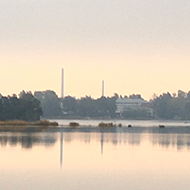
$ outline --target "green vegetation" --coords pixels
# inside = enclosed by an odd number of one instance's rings
[[[66,97],[62,99],[57,97],[56,93],[50,90],[46,90],[48,91],[38,91],[34,93],[34,96],[41,102],[41,106],[43,111],[43,113],[42,117],[45,118],[112,118],[116,117],[116,107],[115,103],[117,96],[109,97],[103,97],[96,99],[94,99],[88,96],[77,99],[73,97],[69,96]]]
[[[175,92],[172,96],[170,93],[164,93],[161,95],[157,97],[157,96],[153,99],[152,103],[154,108],[156,117],[158,118],[165,119],[184,120],[190,120],[190,92],[187,93],[180,90],[179,89],[178,94],[175,94]]]
[[[116,105],[115,104],[116,98],[115,96],[111,97],[103,97],[96,99],[94,99],[88,96],[80,98],[81,99],[75,99],[74,97],[68,96],[63,99],[61,99],[62,111],[62,117],[69,118],[94,118],[112,118],[116,117],[116,112],[115,114],[116,109]]]
[[[81,125],[79,123],[75,122],[70,122],[69,125],[71,127],[79,127]]]
[[[58,123],[56,122],[51,122],[47,120],[41,120],[34,122],[28,122],[20,120],[14,120],[10,121],[0,121],[0,126],[4,125],[5,126],[9,125],[10,127],[10,125],[13,126],[58,126]]]
[[[56,122],[51,122],[47,120],[41,120],[36,122],[32,125],[45,126],[57,126],[60,125]]]
[[[101,119],[99,118],[105,119],[118,118],[122,117],[124,119],[177,119],[175,120],[183,119],[187,120],[190,119],[190,92],[187,93],[179,90],[177,94],[164,93],[160,96],[156,96],[151,100],[149,102],[150,108],[154,109],[154,116],[150,116],[150,114],[145,110],[143,108],[138,110],[132,110],[128,109],[120,115],[116,114],[116,102],[117,98],[126,98],[128,97],[126,95],[122,97],[117,94],[111,97],[103,97],[96,99],[94,99],[88,96],[77,99],[73,97],[69,96],[62,98],[58,98],[54,91],[47,90],[49,91],[37,92],[34,93],[35,97],[41,102],[43,113],[42,117],[47,118],[90,118]],[[137,99],[141,98],[141,95],[131,94],[128,98],[132,99]]]
[[[42,117],[47,118],[55,118],[62,115],[62,111],[61,107],[60,100],[54,91],[48,90],[46,91],[38,91],[34,93],[34,96],[40,101],[43,112],[43,113]]]
[[[58,127],[58,123],[56,122],[52,122],[45,120],[34,122],[28,122],[20,120],[15,120],[13,121],[0,121],[0,131],[27,131],[25,130],[32,131],[39,131],[51,128],[56,128]]]
[[[25,125],[29,124],[25,121],[19,120],[14,120],[10,121],[0,121],[0,125],[21,125],[19,126],[23,125]]]
[[[19,98],[15,95],[6,97],[4,96],[0,96],[0,121],[15,120],[34,121],[35,121],[39,120],[41,115],[42,115],[42,109],[39,100],[35,98],[31,92],[27,92],[27,93],[23,91],[23,92],[20,93]]]
[[[97,125],[100,127],[113,127],[116,126],[112,123],[106,123],[102,122]]]
[[[146,108],[142,107],[141,109],[127,109],[121,114],[116,114],[116,100],[119,98],[129,98],[125,95],[124,97],[115,94],[111,97],[103,97],[95,99],[89,96],[83,97],[79,99],[69,96],[63,98],[59,98],[54,91],[48,90],[46,91],[38,91],[34,93],[34,95],[30,92],[21,92],[19,96],[14,95],[6,97],[0,95],[0,121],[10,121],[14,120],[13,123],[20,123],[20,125],[25,125],[24,121],[31,122],[35,121],[39,121],[41,117],[46,118],[78,118],[111,119],[115,118],[130,119],[157,119],[190,120],[190,92],[187,93],[179,90],[177,94],[164,93],[159,96],[154,96],[154,98],[148,102],[148,107],[154,110],[154,114],[150,116],[150,113],[147,113]],[[141,98],[141,95],[136,95],[134,94],[129,96],[130,99],[137,99]],[[50,124],[46,121],[40,121],[38,124],[46,126]],[[56,126],[56,124],[51,124]]]
[[[118,125],[111,123],[113,122],[109,123],[102,122],[97,125],[101,128],[108,127],[122,127],[122,125],[120,122]]]

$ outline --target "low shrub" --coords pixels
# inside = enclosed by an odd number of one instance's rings
[[[76,127],[80,126],[80,124],[76,122],[70,122],[69,125],[71,127]]]
[[[51,122],[47,120],[42,120],[38,121],[34,123],[35,125],[46,126],[58,126],[58,123],[56,122]]]
[[[113,127],[114,126],[113,123],[107,123],[101,122],[101,124],[100,122],[98,126],[101,127]]]

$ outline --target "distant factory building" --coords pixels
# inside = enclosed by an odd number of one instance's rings
[[[147,101],[141,98],[118,98],[116,101],[116,108],[117,106],[116,113],[117,113],[121,115],[126,112],[127,113],[129,111],[142,111],[146,112],[149,116],[153,117],[154,114],[154,110],[150,107],[150,103]]]

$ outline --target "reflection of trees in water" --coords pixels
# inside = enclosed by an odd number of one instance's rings
[[[190,149],[190,136],[187,134],[171,134],[167,133],[169,134],[150,134],[150,141],[151,141],[153,145],[159,145],[163,147],[169,148],[170,147],[177,147],[177,149],[181,149],[186,147],[186,148]]]
[[[80,132],[63,132],[64,136],[64,142],[69,143],[73,141],[77,141],[90,144],[92,140],[100,143],[102,147],[106,144],[110,143],[114,145],[118,145],[123,144],[134,146],[139,146],[146,135],[146,139],[149,138],[150,142],[155,146],[159,145],[160,146],[168,148],[169,147],[177,147],[177,149],[181,149],[185,147],[190,149],[190,133],[184,133],[174,133],[159,130],[159,134],[157,131],[147,132],[147,133],[134,130],[134,131],[130,130],[130,132],[97,132],[93,133],[87,132],[86,133]],[[5,146],[9,145],[13,147],[20,145],[24,148],[31,148],[34,146],[51,146],[55,144],[58,138],[57,135],[59,133],[45,133],[0,133],[0,146]]]
[[[131,145],[140,145],[141,139],[141,134],[139,133],[125,133],[124,137],[122,138],[124,138],[124,142]]]
[[[0,134],[0,146],[5,146],[9,145],[12,146],[16,146],[21,145],[22,148],[31,148],[36,145],[50,146],[54,145],[57,140],[57,138],[55,134],[53,133],[49,134],[43,134],[41,135],[36,133],[32,134],[21,133],[17,134],[19,133],[13,134],[15,133],[9,134],[3,133],[5,134]]]
[[[141,138],[141,134],[131,133],[133,134],[127,133],[116,133],[108,134],[104,133],[104,143],[110,143],[110,142],[114,145],[122,144],[123,142],[123,144],[136,145],[140,145]]]
[[[94,140],[101,143],[101,147],[104,144],[108,143],[112,143],[113,145],[126,144],[126,145],[139,146],[142,140],[145,136],[145,139],[149,138],[151,143],[155,146],[156,145],[158,145],[164,147],[177,147],[177,149],[181,149],[185,147],[189,149],[190,149],[190,134],[188,133],[176,133],[175,130],[168,132],[158,130],[157,127],[155,131],[147,131],[146,134],[144,130],[140,131],[139,130],[134,132],[130,131],[131,132],[117,132],[111,133],[105,132],[89,133],[79,133],[81,132],[74,133],[68,132],[70,133],[64,133],[64,142],[68,143],[74,141],[78,141],[86,143],[90,143],[92,139],[93,140]]]
[[[75,140],[76,141],[78,141],[86,143],[90,143],[91,141],[91,139],[98,141],[96,142],[107,143],[111,143],[114,145],[123,144],[121,143],[132,145],[139,145],[141,140],[141,134],[139,133],[64,133],[64,142],[69,143]]]
[[[64,133],[64,142],[69,143],[75,140],[86,143],[90,143],[91,139],[91,133]]]

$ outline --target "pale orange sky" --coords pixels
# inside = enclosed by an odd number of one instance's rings
[[[65,68],[65,96],[69,95],[77,97],[83,97],[87,95],[97,98],[101,96],[101,84],[103,79],[105,82],[105,96],[111,96],[115,93],[126,95],[137,93],[141,94],[147,100],[151,98],[153,93],[160,94],[168,91],[172,93],[180,89],[188,92],[190,89],[189,85],[190,79],[189,71],[190,59],[189,51],[190,47],[190,3],[186,0],[179,1],[147,0],[142,1],[134,0],[125,1],[121,0],[116,1],[112,0],[92,1],[83,0],[73,1],[68,0],[62,1],[40,1],[35,0],[31,2],[20,0],[16,2],[0,0],[0,7],[2,7],[0,22],[0,82],[0,93],[4,95],[18,94],[21,90],[31,91],[53,89],[60,97],[61,91],[61,68]]]

